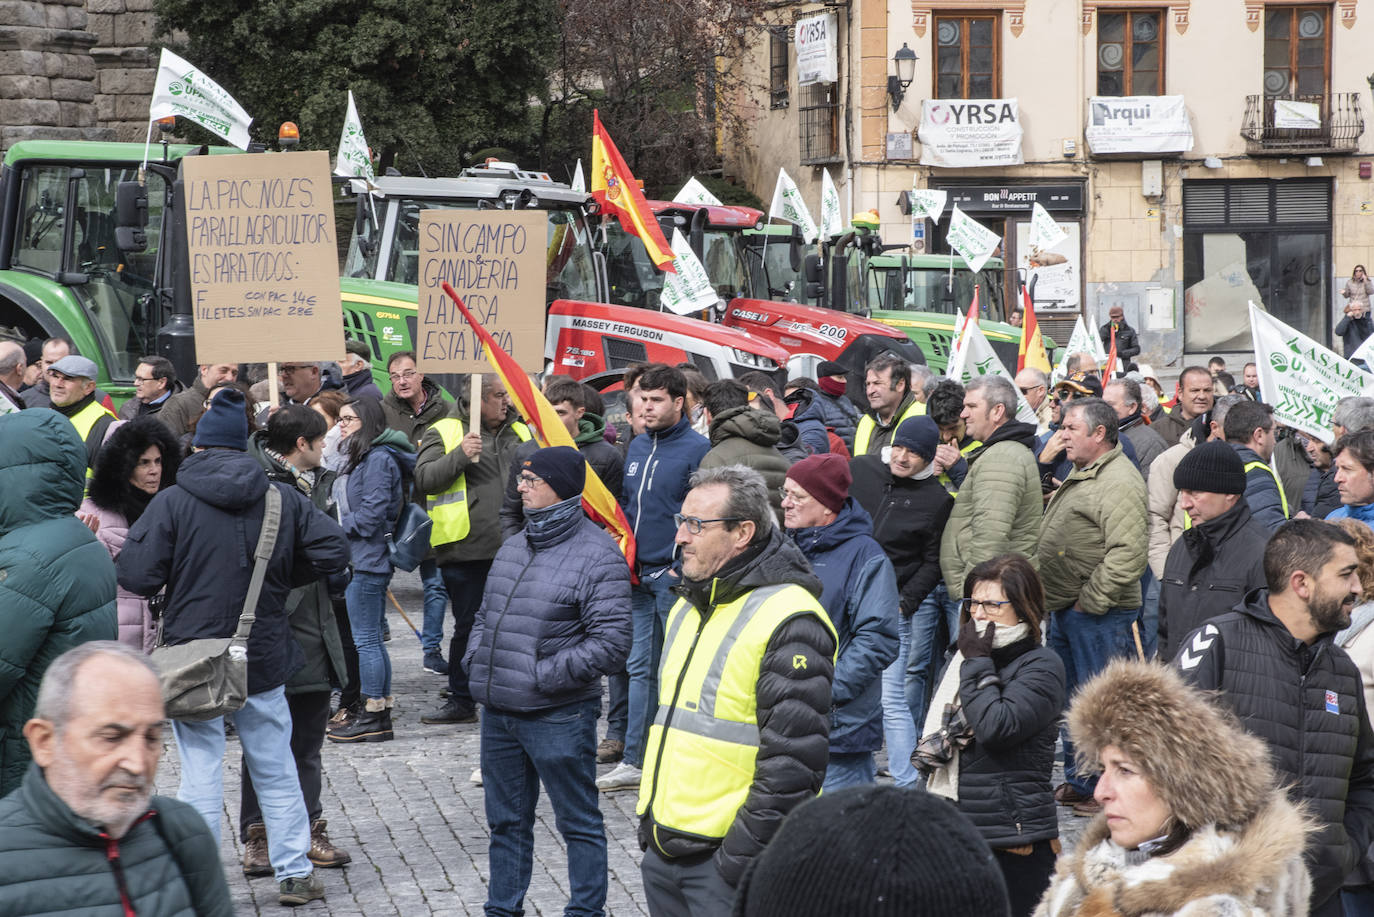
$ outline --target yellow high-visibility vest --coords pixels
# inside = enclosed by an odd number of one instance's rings
[[[1270,464],[1260,461],[1253,461],[1243,466],[1246,473],[1253,469],[1262,469],[1269,473],[1274,479],[1280,495],[1282,510],[1285,518],[1291,518],[1291,514],[1285,491],[1281,480]]]
[[[93,400],[80,411],[68,418],[87,449],[88,457],[86,476],[89,480],[93,475],[92,468],[94,457],[99,452],[102,442],[92,442],[91,438],[102,417],[108,417],[116,421],[118,417],[97,401]],[[103,428],[108,431],[108,424]]]
[[[470,533],[470,522],[466,497],[466,475],[461,473],[448,488],[441,492],[426,497],[426,510],[432,521],[431,544],[436,546],[460,541]],[[435,422],[430,428],[440,432],[446,455],[459,447],[465,434],[462,420],[447,416]],[[533,437],[527,427],[521,422],[512,423],[512,430],[521,441],[528,441]]]
[[[865,413],[860,419],[857,425],[855,434],[853,456],[868,455],[870,442],[877,428],[877,423],[873,413]],[[927,412],[924,402],[915,401],[896,419],[893,425],[894,430],[904,421],[912,417],[923,415]]]

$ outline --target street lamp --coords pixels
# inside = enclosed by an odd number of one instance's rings
[[[887,87],[887,93],[891,97],[893,110],[897,111],[903,99],[905,90],[909,87],[914,78],[914,73],[917,56],[904,41],[902,48],[894,53],[893,61],[897,74],[888,76]]]

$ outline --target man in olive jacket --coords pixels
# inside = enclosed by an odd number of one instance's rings
[[[1039,471],[1034,453],[1035,426],[1016,421],[1017,392],[1009,381],[1001,377],[988,375],[974,378],[966,388],[962,416],[968,436],[985,444],[970,457],[970,469],[961,486],[941,539],[940,564],[950,599],[960,601],[965,578],[977,564],[1007,552],[1022,553],[1035,563],[1043,505]]]
[[[1061,428],[1066,433],[1066,453],[1074,468],[1047,506],[1041,530],[1038,555],[1050,620],[1048,644],[1059,653],[1066,669],[1068,695],[1103,668],[1112,658],[1136,653],[1132,631],[1142,604],[1140,580],[1147,562],[1147,501],[1144,480],[1119,446],[1116,412],[1098,397],[1074,400],[1066,409]],[[1074,804],[1078,814],[1093,814],[1099,807],[1091,797],[1096,780],[1078,776],[1071,742],[1064,736],[1066,787],[1056,793],[1061,802]]]

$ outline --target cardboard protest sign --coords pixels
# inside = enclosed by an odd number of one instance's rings
[[[1374,377],[1258,307],[1252,300],[1249,304],[1250,321],[1262,398],[1274,407],[1274,419],[1329,444],[1333,441],[1331,421],[1337,401],[1346,396],[1374,396]]]
[[[329,157],[324,151],[186,157],[182,162],[191,290],[197,359],[201,364],[248,361],[338,360],[343,354],[344,339]]]
[[[547,215],[541,211],[423,210],[420,216],[418,313],[416,346],[418,369],[428,372],[487,372],[490,368],[479,338],[440,286],[448,281],[493,339],[528,372],[541,371],[544,361]]]

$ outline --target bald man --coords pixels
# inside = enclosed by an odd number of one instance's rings
[[[14,413],[25,408],[24,403],[17,390],[23,383],[23,377],[27,365],[23,347],[17,343],[10,341],[0,341],[0,415]]]

